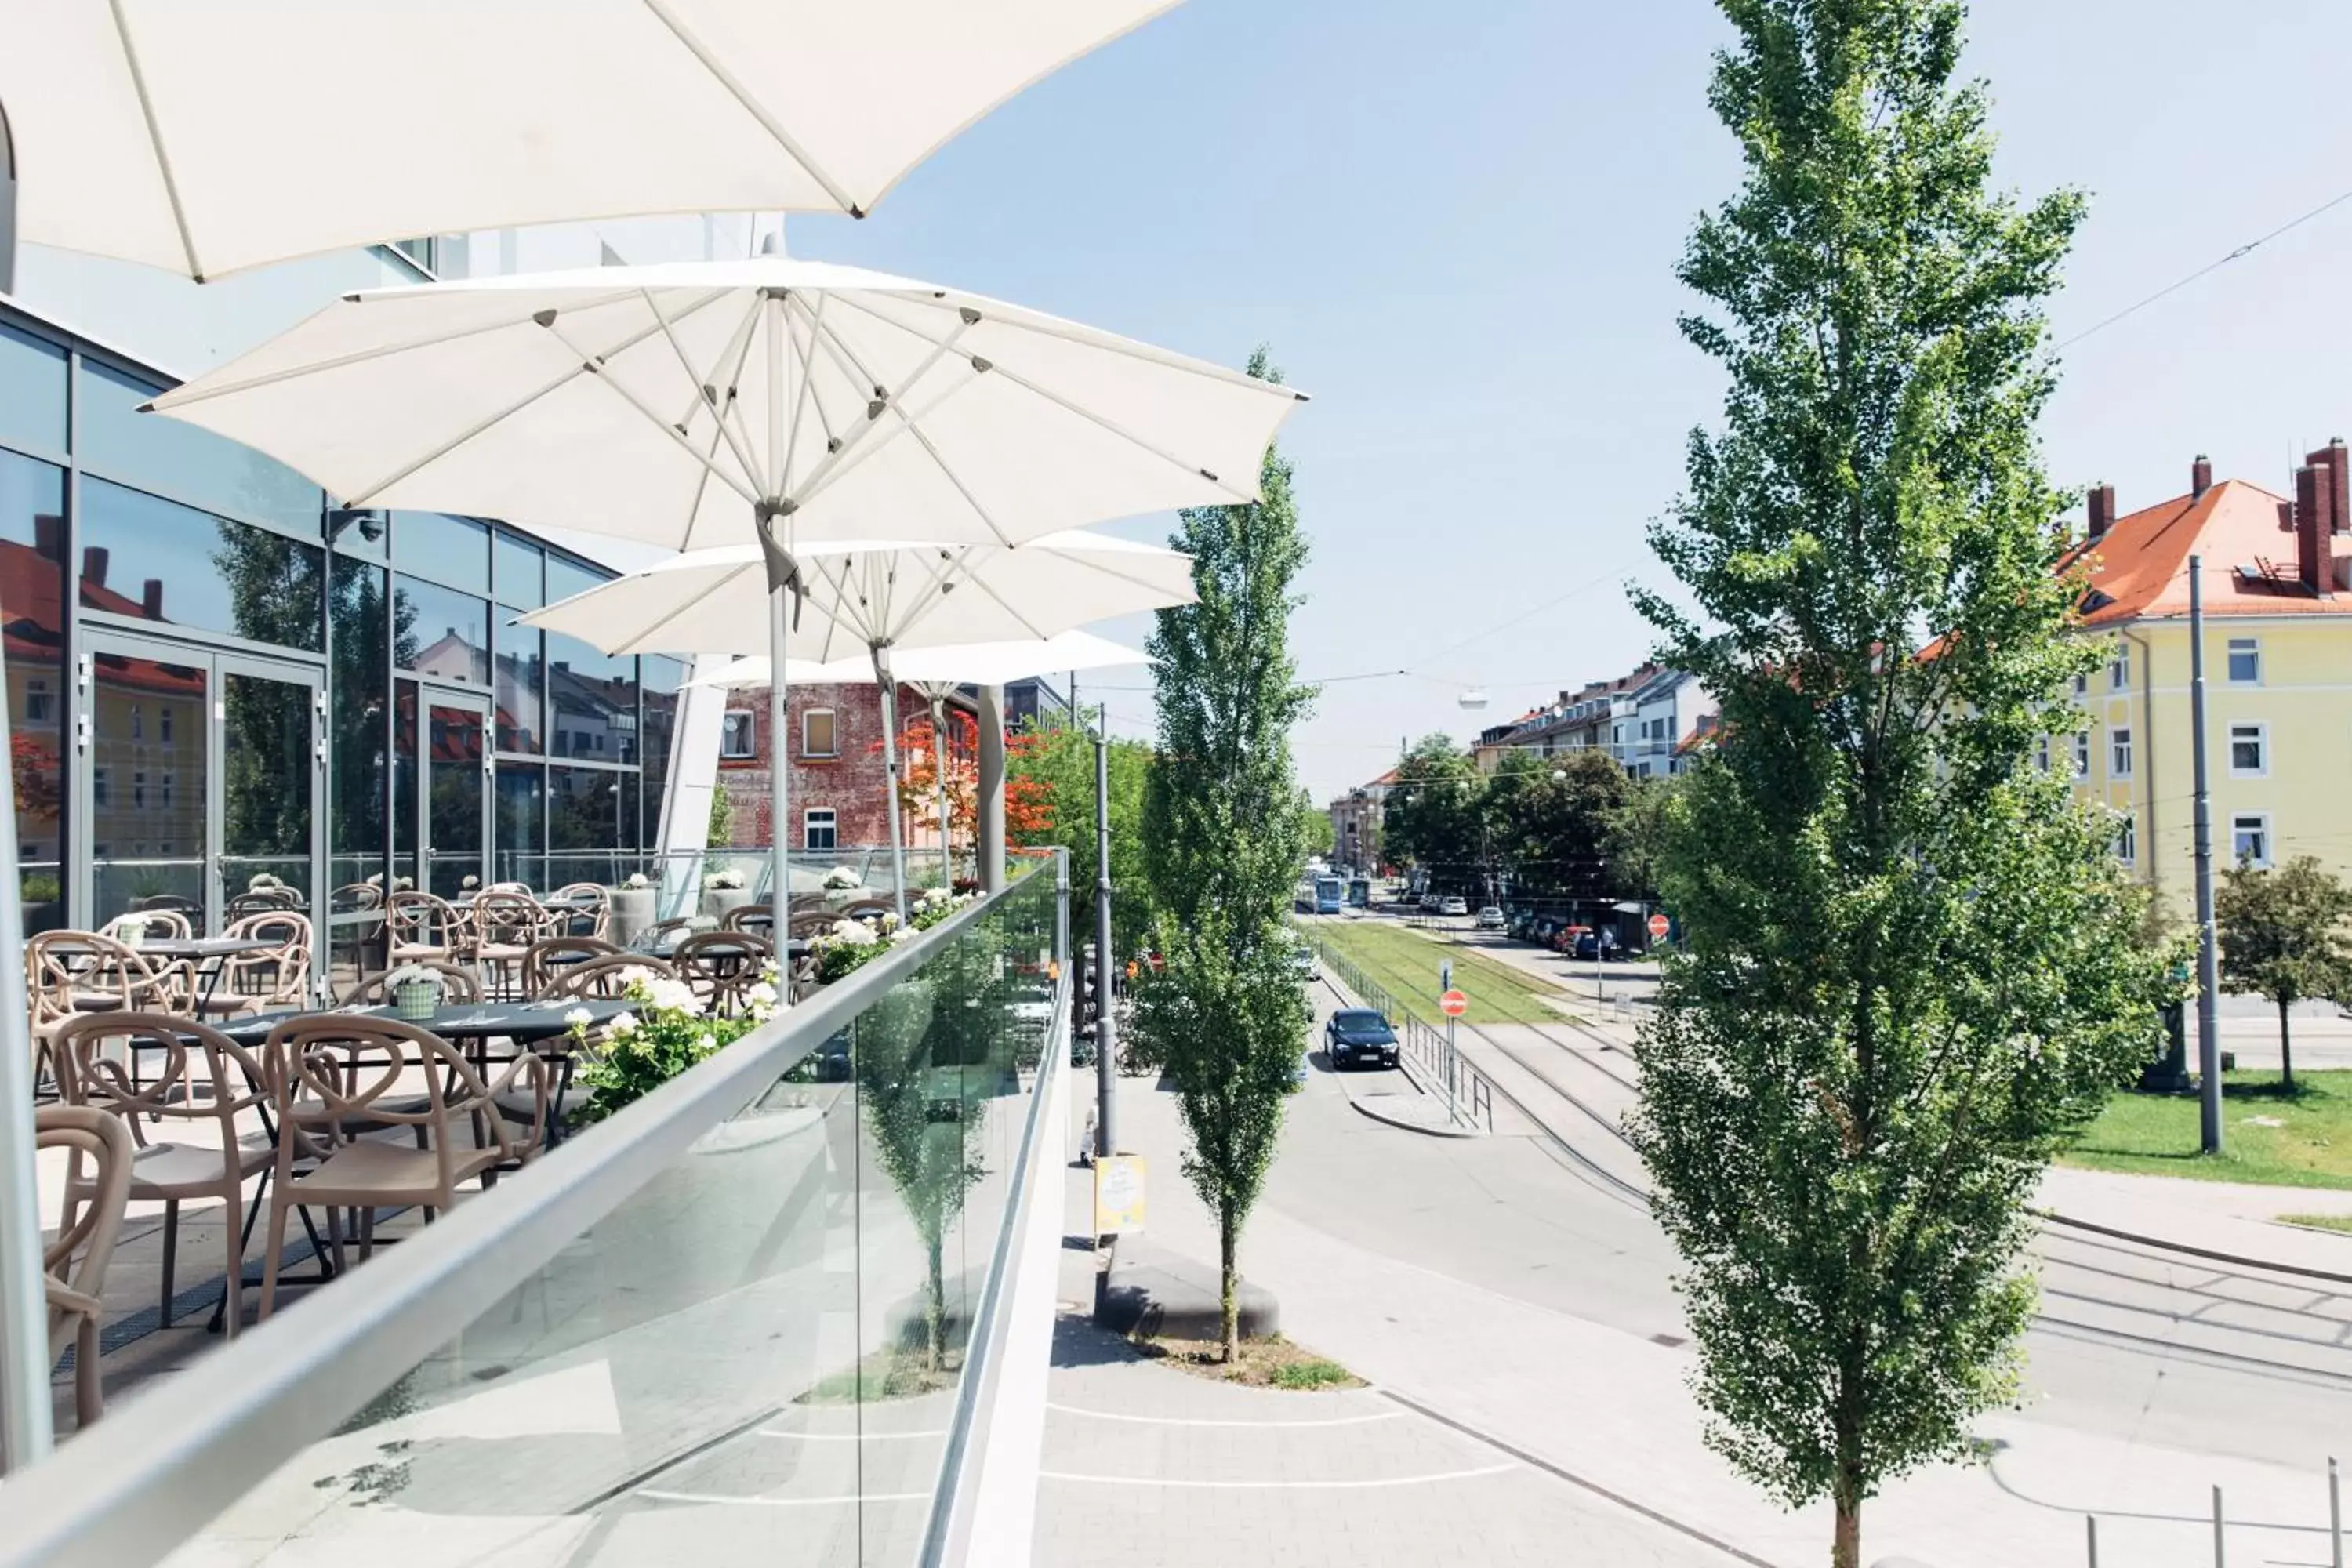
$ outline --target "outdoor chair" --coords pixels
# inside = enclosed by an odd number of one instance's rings
[[[357,913],[373,911],[383,908],[384,893],[380,884],[367,882],[359,882],[342,885],[331,890],[329,900],[330,913]]]
[[[701,998],[711,1014],[730,1016],[741,1008],[744,993],[760,980],[773,950],[766,941],[743,931],[700,932],[679,942],[671,961],[678,974]]]
[[[626,994],[629,984],[639,979],[678,979],[678,971],[669,963],[649,954],[616,952],[592,958],[557,973],[539,994],[541,999],[619,999]]]
[[[193,937],[194,928],[188,914],[173,910],[157,910],[144,912],[128,912],[115,917],[100,928],[100,933],[127,944],[131,942],[130,932],[135,930],[143,937],[155,937],[169,940],[184,940]]]
[[[481,982],[473,971],[447,962],[412,960],[396,966],[420,968],[433,973],[443,984],[446,1005],[469,1004],[481,1000]],[[390,1005],[394,1001],[385,986],[391,970],[362,980],[342,995],[340,1005],[345,1007]]]
[[[184,1014],[190,1011],[194,992],[192,973],[182,962],[157,960],[119,941],[99,933],[60,930],[38,933],[26,942],[25,952],[27,999],[37,1077],[43,1056],[48,1056],[53,1078],[56,1072],[54,1037],[64,1024],[82,1014],[100,1012],[146,1012]],[[138,1073],[134,1050],[132,1073]]]
[[[695,915],[673,917],[660,921],[644,930],[632,941],[631,951],[651,952],[673,937],[681,941],[693,934],[715,929],[715,923],[708,917]]]
[[[557,889],[550,900],[559,906],[553,911],[557,926],[557,934],[592,938],[608,942],[611,934],[611,890],[599,883],[583,881],[569,884]],[[580,900],[575,907],[565,900]]]
[[[773,905],[764,903],[755,903],[739,906],[727,911],[721,916],[719,929],[725,931],[746,931],[765,939],[772,936],[775,921]]]
[[[263,1194],[257,1188],[249,1205],[244,1195],[244,1183],[259,1174],[265,1184],[275,1150],[265,1131],[240,1132],[239,1119],[265,1104],[262,1070],[256,1058],[226,1037],[201,1024],[152,1013],[85,1015],[60,1028],[56,1044],[65,1102],[111,1114],[126,1126],[138,1147],[130,1163],[130,1199],[164,1204],[160,1305],[160,1326],[171,1324],[179,1215],[183,1201],[216,1201],[224,1205],[225,1285],[216,1320],[232,1338],[241,1325],[243,1258]],[[135,1040],[166,1054],[162,1085],[188,1079],[209,1088],[209,1097],[173,1099],[159,1089],[142,1089],[107,1049],[116,1040]],[[140,1129],[142,1113],[151,1122],[169,1119],[214,1127],[215,1142],[150,1142]],[[68,1162],[68,1215],[77,1201],[96,1196],[97,1181],[81,1176],[79,1152]]]
[[[548,1063],[535,1054],[522,1053],[495,1083],[488,1083],[460,1051],[427,1030],[388,1019],[337,1015],[315,1015],[286,1021],[273,1029],[264,1049],[263,1067],[278,1131],[259,1321],[273,1311],[288,1213],[298,1206],[325,1206],[339,1273],[343,1261],[339,1210],[357,1210],[355,1231],[362,1262],[373,1255],[374,1212],[380,1207],[417,1206],[429,1220],[455,1205],[460,1184],[478,1179],[486,1190],[502,1169],[529,1163],[545,1143],[549,1115]],[[523,1090],[530,1114],[509,1121],[499,1100]],[[404,1146],[375,1134],[396,1128],[415,1129],[420,1146]],[[412,1088],[420,1079],[426,1091],[412,1110]]]
[[[475,943],[471,955],[491,995],[505,996],[522,994],[522,969],[530,947],[552,934],[552,919],[549,911],[527,893],[493,889],[479,895],[473,907]]]
[[[210,996],[198,999],[200,1013],[206,1016],[265,1012],[304,1006],[310,1002],[313,930],[307,916],[281,910],[250,915],[233,923],[225,934],[229,937],[275,941],[275,949],[227,958]]]
[[[287,888],[245,890],[231,897],[225,907],[225,918],[231,923],[238,922],[256,915],[299,908],[301,900],[299,891]]]
[[[446,900],[419,889],[400,889],[390,895],[385,907],[390,939],[387,962],[395,968],[408,962],[461,960],[468,955],[469,931],[465,917]]]
[[[123,1120],[87,1106],[56,1105],[39,1108],[34,1114],[37,1149],[64,1148],[73,1167],[88,1157],[94,1169],[86,1191],[78,1197],[69,1189],[62,1225],[44,1250],[45,1289],[48,1319],[47,1346],[50,1364],[54,1367],[70,1342],[75,1351],[76,1405],[79,1424],[85,1428],[101,1416],[103,1405],[100,1336],[105,1279],[129,1200],[135,1145]]]
[[[614,944],[599,938],[577,935],[560,935],[534,942],[524,955],[521,967],[522,994],[536,998],[550,994],[550,988],[566,971],[592,959],[617,954],[623,951]]]

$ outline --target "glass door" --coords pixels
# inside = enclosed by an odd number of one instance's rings
[[[403,679],[395,695],[394,752],[394,877],[446,899],[456,897],[485,880],[488,841],[490,706],[486,695]]]
[[[255,893],[299,912],[316,913],[322,874],[323,678],[318,669],[278,660],[222,653],[132,636],[94,631],[77,669],[76,744],[86,759],[77,779],[77,813],[86,879],[78,907],[93,929],[124,913],[173,910],[185,915],[199,932],[218,933],[231,919],[260,906]]]

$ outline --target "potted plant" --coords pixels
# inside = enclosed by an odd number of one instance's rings
[[[656,891],[646,873],[637,871],[610,889],[610,940],[625,948],[640,933],[651,927],[656,921]]]
[[[706,875],[702,882],[701,913],[715,919],[722,919],[729,912],[751,902],[751,895],[747,887],[747,879],[740,870],[724,869]]]

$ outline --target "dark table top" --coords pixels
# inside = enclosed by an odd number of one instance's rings
[[[202,938],[167,938],[143,939],[132,950],[144,955],[172,959],[200,959],[228,956],[275,949],[282,945],[282,939],[243,937],[209,937]],[[99,950],[74,943],[60,942],[58,950],[92,953]]]
[[[389,1005],[346,1010],[352,1015],[414,1024],[447,1039],[499,1037],[530,1041],[561,1036],[569,1030],[565,1016],[575,1010],[586,1010],[594,1025],[604,1023],[634,1006],[625,999],[568,999],[553,1002],[483,1002],[444,1006],[425,1019],[400,1019]],[[215,1027],[233,1040],[249,1047],[261,1045],[278,1023],[314,1014],[316,1010],[292,1010],[235,1019]]]

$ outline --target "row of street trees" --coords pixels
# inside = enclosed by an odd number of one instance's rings
[[[1637,781],[1603,751],[1581,750],[1549,757],[1507,751],[1493,774],[1482,774],[1472,758],[1439,733],[1413,744],[1401,763],[1382,816],[1383,853],[1391,862],[1422,868],[1440,889],[1476,897],[1594,900],[1643,898],[1654,895],[1655,829],[1673,780]]]

